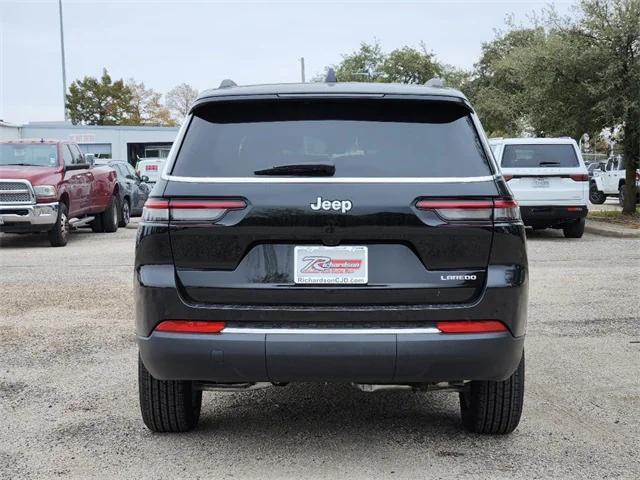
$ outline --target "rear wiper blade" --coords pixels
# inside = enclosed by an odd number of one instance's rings
[[[335,173],[335,166],[331,164],[290,164],[288,165],[280,165],[265,169],[253,171],[255,175],[272,175],[276,176],[278,175],[309,176],[333,176]]]
[[[559,165],[560,163],[561,162],[553,161],[542,161],[538,163],[540,164],[538,165]]]

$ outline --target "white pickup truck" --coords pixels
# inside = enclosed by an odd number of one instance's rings
[[[624,187],[626,180],[626,172],[624,158],[620,154],[609,158],[603,172],[595,170],[590,181],[589,196],[591,203],[598,204],[603,204],[606,200],[607,196],[615,196],[619,198],[620,205],[624,204]],[[636,185],[640,190],[640,170],[636,172]]]

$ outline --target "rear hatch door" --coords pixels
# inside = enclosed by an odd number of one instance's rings
[[[483,291],[493,232],[491,208],[478,208],[498,196],[493,173],[467,106],[450,102],[422,101],[325,99],[206,104],[193,114],[163,196],[173,203],[170,235],[178,282],[186,300],[195,304],[288,306],[396,305],[453,304],[473,301]],[[443,202],[419,209],[419,200]]]

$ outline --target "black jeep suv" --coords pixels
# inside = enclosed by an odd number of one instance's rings
[[[227,80],[219,88],[204,92],[195,102],[173,146],[163,174],[147,202],[138,232],[135,267],[136,325],[139,354],[139,390],[143,421],[152,431],[173,432],[190,430],[198,423],[203,390],[241,390],[297,382],[348,382],[365,391],[400,388],[424,391],[443,389],[459,392],[463,426],[472,431],[497,434],[513,432],[521,416],[524,387],[524,348],[528,279],[524,228],[515,202],[495,164],[484,132],[470,104],[460,92],[442,87],[333,82],[239,87]]]

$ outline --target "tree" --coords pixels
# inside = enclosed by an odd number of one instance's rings
[[[483,46],[482,56],[475,68],[474,78],[465,88],[488,131],[494,133],[521,134],[525,128],[530,128],[533,134],[540,136],[554,136],[569,135],[578,139],[585,131],[595,138],[606,128],[622,127],[622,142],[627,168],[625,184],[625,213],[635,212],[635,173],[640,158],[640,0],[580,0],[578,14],[568,18],[560,18],[552,11],[545,12],[533,28],[511,27],[511,30]]]
[[[76,80],[69,86],[69,92],[66,96],[68,114],[73,124],[106,125],[119,125],[133,114],[132,101],[132,94],[130,90],[124,83],[122,79],[113,82],[106,69],[103,69],[103,74],[99,80],[94,77],[85,76],[82,80]]]
[[[563,29],[567,34],[579,38],[583,45],[601,59],[599,73],[600,81],[598,85],[601,94],[593,109],[603,123],[614,124],[619,123],[623,124],[623,149],[626,167],[625,190],[623,213],[630,214],[635,213],[636,187],[635,183],[636,171],[640,163],[640,0],[583,0],[579,3],[584,16],[574,25],[568,22]]]
[[[162,95],[156,92],[152,89],[147,89],[143,82],[138,83],[132,78],[125,84],[130,90],[132,94],[132,115],[122,123],[132,125],[174,126],[175,122],[171,117],[169,110],[161,102]]]
[[[166,102],[167,106],[176,119],[180,122],[189,112],[191,106],[199,94],[198,90],[185,83],[182,83],[170,90],[166,95]]]
[[[383,52],[378,42],[371,44],[365,42],[361,43],[359,50],[344,56],[342,61],[335,68],[338,81],[381,82],[391,82],[421,84],[425,83],[430,79],[442,74],[443,68],[436,60],[434,54],[428,51],[423,44],[419,50],[406,46],[394,50],[387,54]]]

